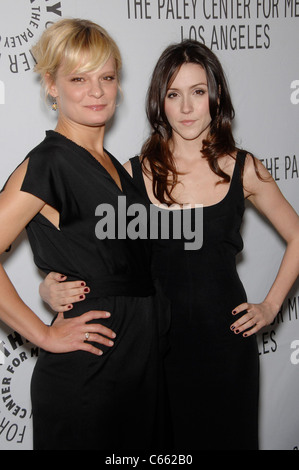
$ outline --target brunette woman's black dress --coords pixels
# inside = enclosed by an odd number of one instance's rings
[[[172,318],[170,339],[171,347],[166,359],[166,370],[176,449],[211,450],[238,450],[243,449],[256,450],[258,445],[258,405],[259,361],[256,337],[244,338],[233,333],[230,329],[231,324],[239,317],[232,317],[232,310],[241,303],[246,302],[246,295],[236,270],[236,256],[243,248],[240,228],[244,211],[244,197],[241,179],[241,168],[245,160],[245,155],[240,152],[237,157],[235,168],[229,190],[225,198],[217,204],[203,208],[203,246],[195,252],[184,248],[185,239],[161,239],[153,240],[153,271],[160,281],[164,292],[171,301],[172,311]],[[131,159],[134,181],[146,193],[139,157]],[[202,209],[188,209],[195,225],[195,212]],[[188,208],[181,211],[182,218],[187,215]]]
[[[151,278],[150,265],[150,249],[146,240],[129,240],[126,236],[126,211],[118,211],[121,196],[122,207],[142,199],[132,183],[132,179],[115,158],[109,155],[121,178],[122,192],[104,168],[84,149],[54,131],[48,131],[44,141],[30,152],[27,172],[21,189],[36,196],[57,210],[60,215],[59,229],[39,213],[29,224],[27,230],[37,266],[46,273],[54,271],[66,274],[69,280],[84,279],[91,290],[86,301],[77,304],[64,317],[78,316],[90,310],[103,310],[111,313],[111,318],[99,321],[117,333],[113,348],[99,346],[105,353],[100,357],[81,351],[63,354],[57,354],[41,351],[32,377],[32,392],[34,443],[34,450],[98,450],[151,449],[166,446],[164,438],[169,436],[164,427],[164,406],[163,381],[160,357],[163,331],[167,330],[168,315],[166,310],[160,311],[162,307]],[[106,229],[96,230],[97,225],[111,209],[115,211],[116,217],[115,236],[113,240],[113,220],[108,223],[109,238],[99,239]]]

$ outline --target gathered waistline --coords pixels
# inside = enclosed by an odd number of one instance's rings
[[[144,297],[150,296],[155,294],[155,288],[152,279],[147,277],[137,277],[139,278],[127,277],[107,276],[104,278],[100,278],[91,280],[85,279],[86,285],[90,288],[90,292],[88,295],[88,299],[109,296],[121,296]],[[68,280],[72,280],[69,277]]]

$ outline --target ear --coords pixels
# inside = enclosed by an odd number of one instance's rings
[[[58,96],[58,93],[54,78],[52,76],[50,73],[46,73],[44,80],[46,88],[47,94],[51,95],[54,99],[55,98]]]

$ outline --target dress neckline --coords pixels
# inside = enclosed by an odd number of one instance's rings
[[[93,164],[102,170],[119,191],[122,194],[124,194],[121,174],[119,170],[119,165],[122,166],[112,154],[104,148],[104,152],[108,155],[119,176],[122,186],[122,188],[120,188],[114,179],[103,165],[85,148],[81,146],[75,142],[71,139],[60,133],[54,130],[45,131],[47,136],[52,135],[61,139],[64,140],[71,145],[76,149],[81,151],[82,155],[86,156]]]
[[[199,208],[202,209],[206,210],[210,210],[215,209],[222,205],[229,198],[232,191],[233,182],[234,182],[236,176],[238,161],[240,155],[240,151],[238,151],[236,156],[235,161],[233,172],[230,181],[228,190],[224,197],[218,202],[214,204],[208,205],[202,205],[198,204],[197,207],[187,208],[183,209],[183,208],[179,209],[182,210],[180,211],[189,210],[193,211]],[[147,198],[150,203],[151,204],[161,210],[168,210],[170,209],[165,209],[162,207],[152,202],[149,197],[147,191],[144,180],[143,175],[141,164],[140,163],[140,167],[142,179]],[[139,159],[139,156],[135,157]]]

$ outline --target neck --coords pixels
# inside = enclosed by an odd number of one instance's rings
[[[105,126],[101,127],[94,127],[86,126],[72,122],[68,122],[64,120],[60,119],[59,120],[55,130],[66,137],[82,147],[90,151],[93,151],[99,154],[103,154],[104,152],[103,148],[104,142]]]
[[[184,138],[173,130],[171,141],[171,145],[170,150],[172,151],[174,159],[183,157],[185,161],[186,159],[191,161],[195,159],[203,158],[201,150],[203,146],[203,141],[207,138],[210,128],[209,124],[196,138],[188,140]]]
[[[189,161],[197,160],[202,157],[201,149],[202,147],[202,142],[199,142],[199,140],[181,140],[173,139],[171,142],[171,146],[170,148],[172,152],[174,160],[182,158],[186,161],[191,160]]]

